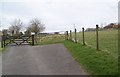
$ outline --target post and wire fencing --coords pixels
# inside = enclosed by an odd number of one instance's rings
[[[73,42],[78,43],[89,46],[93,48],[94,48],[99,51],[100,50],[107,51],[105,52],[111,53],[113,54],[117,52],[118,46],[117,42],[118,44],[118,30],[116,29],[111,29],[113,28],[109,29],[100,28],[99,25],[94,26],[97,28],[89,28],[85,30],[83,27],[82,30],[83,31],[77,32],[76,33],[77,29],[76,29],[72,31],[72,30],[67,31],[66,30],[67,34],[66,38],[73,41]]]

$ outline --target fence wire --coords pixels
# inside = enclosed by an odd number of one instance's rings
[[[99,30],[98,32],[98,36],[99,48],[100,50],[112,55],[117,58],[118,52],[118,30],[113,29],[109,29],[107,30]],[[93,48],[96,48],[96,31],[86,31],[85,33],[84,31],[84,37],[85,43],[88,47],[89,46]],[[82,32],[77,32],[77,37],[76,35],[77,41],[78,43],[83,44],[83,32],[81,31]],[[75,38],[75,33],[76,32],[72,31],[72,39],[74,42]]]

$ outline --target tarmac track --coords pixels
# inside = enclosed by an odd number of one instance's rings
[[[8,47],[4,53],[2,55],[2,74],[5,75],[86,75],[86,74],[81,67],[74,59],[69,52],[65,47],[63,44],[50,44],[52,45],[35,46],[24,45],[16,46],[12,46]]]

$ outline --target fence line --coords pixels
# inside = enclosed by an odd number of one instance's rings
[[[71,40],[76,43],[78,42],[77,37],[77,29],[75,29],[74,32],[75,36],[73,38],[75,39],[72,39],[72,31],[71,29],[69,34],[67,30],[66,32],[66,35],[65,36],[66,40]],[[96,25],[96,50],[99,50],[99,31],[98,33],[99,29],[99,25]],[[83,39],[82,37],[83,42],[82,40],[84,46],[85,44],[86,46],[85,39],[85,31],[83,27],[82,29],[82,35]],[[70,34],[70,38],[69,36]]]

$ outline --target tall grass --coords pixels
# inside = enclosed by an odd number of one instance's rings
[[[37,40],[39,45],[50,44],[58,43],[62,43],[65,39],[64,40],[65,36],[62,34],[52,34],[50,35],[45,36],[39,38],[41,39],[37,38],[39,39]]]

